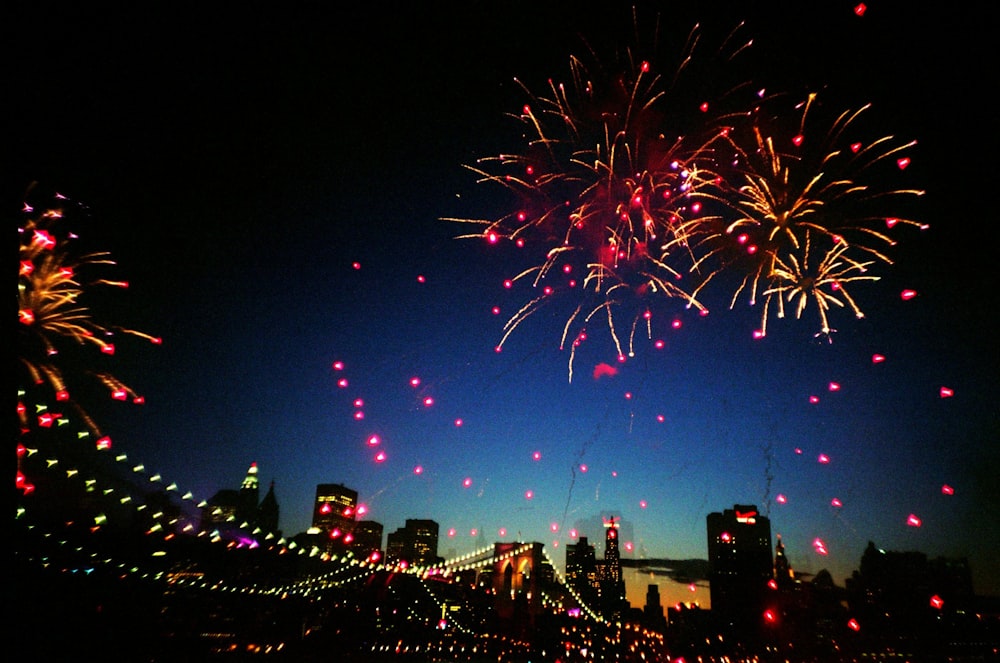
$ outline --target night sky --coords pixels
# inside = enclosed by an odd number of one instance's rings
[[[146,397],[144,406],[97,405],[116,449],[204,499],[239,484],[251,462],[257,462],[264,491],[273,479],[286,536],[308,528],[316,483],[342,483],[357,490],[370,518],[392,531],[409,518],[431,518],[441,525],[440,553],[449,557],[497,540],[538,540],[560,564],[574,533],[602,542],[601,516],[620,516],[629,557],[706,558],[705,516],[738,504],[757,504],[783,539],[793,568],[812,574],[828,568],[839,585],[854,570],[869,539],[881,548],[969,558],[978,593],[1000,595],[1000,522],[996,271],[987,251],[994,245],[995,109],[989,100],[995,62],[983,18],[967,5],[872,2],[860,17],[850,2],[831,1],[803,14],[803,2],[645,3],[639,9],[640,26],[662,19],[659,40],[667,65],[697,21],[710,39],[745,21],[755,84],[796,94],[819,89],[834,107],[873,103],[874,131],[918,141],[905,179],[925,191],[913,214],[930,229],[904,232],[880,281],[856,288],[865,319],[834,310],[832,343],[817,337],[813,312],[769,321],[767,337],[755,341],[761,308],[717,297],[707,318],[675,301],[657,302],[657,312],[677,323],[622,364],[610,340],[598,334],[577,354],[570,382],[567,352],[557,349],[565,316],[545,310],[525,320],[497,354],[504,321],[532,296],[522,288],[502,288],[531,250],[453,238],[465,230],[442,218],[497,218],[510,202],[463,167],[485,156],[523,146],[515,115],[526,100],[514,77],[535,91],[567,76],[569,55],[629,44],[630,4],[611,2],[578,14],[553,3],[515,2],[373,3],[336,12],[325,3],[233,4],[227,11],[186,3],[15,8],[8,104],[15,110],[3,206],[15,218],[29,184],[56,191],[87,209],[72,216],[73,230],[91,245],[111,251],[130,290],[101,300],[103,318],[163,337],[163,346],[122,342],[112,370]],[[665,600],[708,600],[707,593],[658,579]],[[616,375],[594,375],[601,362],[617,367]]]

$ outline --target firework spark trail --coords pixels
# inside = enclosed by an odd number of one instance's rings
[[[927,227],[898,213],[903,198],[924,193],[913,188],[880,189],[883,163],[905,169],[915,141],[899,143],[892,135],[872,140],[850,136],[870,106],[839,112],[827,127],[813,119],[822,107],[815,93],[789,110],[785,96],[750,90],[749,80],[720,86],[718,91],[703,90],[706,81],[727,78],[692,71],[701,61],[694,55],[702,36],[697,25],[688,37],[672,76],[661,75],[656,65],[629,49],[613,74],[595,76],[604,66],[570,57],[570,85],[549,80],[546,94],[539,95],[517,80],[529,100],[514,117],[525,126],[526,142],[522,150],[485,158],[467,168],[478,176],[477,183],[496,184],[513,196],[514,209],[494,219],[445,218],[477,229],[458,237],[484,239],[490,244],[508,242],[537,253],[539,259],[507,282],[530,284],[532,295],[505,323],[498,350],[529,317],[566,299],[575,300],[562,328],[559,349],[569,349],[569,380],[578,348],[597,329],[607,335],[620,361],[635,356],[637,334],[653,338],[653,309],[665,302],[708,313],[702,300],[714,287],[728,291],[730,309],[744,296],[752,306],[763,297],[762,337],[772,308],[783,314],[782,296],[790,298],[807,291],[813,298],[797,298],[796,318],[808,301],[816,301],[823,335],[832,332],[827,315],[831,305],[850,308],[858,318],[862,311],[842,287],[844,280],[878,280],[861,274],[876,264],[893,264],[886,248],[896,244],[888,232],[895,226]],[[806,281],[804,248],[807,233],[832,243],[826,260],[816,261],[825,291]],[[722,73],[751,43],[740,44],[732,31],[712,62]]]
[[[86,301],[90,288],[105,287],[128,288],[127,282],[98,277],[84,280],[88,273],[115,265],[108,252],[79,254],[75,252],[77,235],[63,230],[66,213],[76,208],[65,196],[56,194],[43,210],[38,211],[27,201],[23,208],[25,217],[18,229],[20,241],[19,256],[17,360],[25,372],[19,379],[27,382],[28,389],[19,390],[18,409],[22,436],[29,434],[34,427],[49,428],[72,422],[61,413],[49,410],[49,403],[54,402],[74,410],[86,429],[80,436],[96,435],[98,449],[110,449],[111,443],[83,404],[84,400],[76,390],[82,386],[81,376],[92,380],[109,392],[112,399],[140,404],[144,399],[123,381],[104,369],[71,369],[71,364],[60,361],[61,353],[69,347],[96,348],[100,355],[110,357],[116,353],[115,338],[118,334],[135,336],[159,345],[160,339],[135,330],[103,324],[96,319]],[[38,399],[33,408],[28,407],[28,399]]]

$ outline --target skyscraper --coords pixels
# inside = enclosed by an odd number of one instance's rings
[[[767,621],[765,601],[773,573],[771,546],[771,532],[769,518],[759,515],[756,506],[734,505],[734,509],[708,514],[707,527],[711,608],[721,627],[741,637],[750,636]]]
[[[420,519],[406,519],[404,528],[399,528],[387,536],[386,553],[387,560],[391,562],[397,562],[404,561],[409,565],[426,566],[435,564],[438,560],[437,550],[439,524],[432,520]]]
[[[626,599],[626,591],[621,568],[619,543],[618,538],[618,519],[611,515],[604,523],[606,534],[604,558],[598,569],[601,599],[601,610],[605,619],[616,620],[621,618],[628,606]]]
[[[338,544],[345,546],[349,545],[353,537],[358,497],[358,492],[339,484],[318,484],[316,490],[316,496],[313,510],[312,527],[325,535],[331,545]]]

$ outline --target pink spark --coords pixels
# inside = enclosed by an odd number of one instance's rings
[[[911,289],[904,289],[899,296],[905,301],[912,299],[917,295],[916,291]]]
[[[124,400],[128,397],[124,389],[117,389],[112,391],[111,395],[112,399],[119,400]]]
[[[506,528],[501,527],[498,531],[498,535],[502,538],[506,537],[507,533],[507,532]]]
[[[559,531],[559,527],[558,523],[552,522],[549,527],[550,531],[554,533]]]
[[[478,531],[476,528],[472,528],[471,530],[470,528],[470,536],[474,537],[478,535]]]
[[[630,392],[625,392],[624,397],[627,400],[631,400],[632,398],[632,393]]]
[[[841,390],[840,389],[840,384],[835,382],[830,382],[828,386],[828,390],[832,392]]]
[[[376,434],[372,434],[367,440],[367,444],[371,447],[378,446],[381,441],[380,437]]]
[[[574,538],[574,539],[578,537],[578,530],[574,529],[570,529],[569,534],[570,538]]]
[[[447,535],[449,537],[454,537],[456,534],[456,529],[454,528],[449,528]]]
[[[463,419],[459,418],[455,419],[454,424],[457,427],[461,427],[465,424],[464,423]]]
[[[364,419],[365,417],[364,412],[360,410],[354,412],[353,417],[356,420],[360,421]]]
[[[860,17],[864,15],[867,9],[865,3],[860,3],[855,6],[853,10],[855,14]]]
[[[634,548],[633,542],[630,541],[626,541],[624,545],[626,552],[632,552]]]
[[[809,400],[809,403],[814,404],[818,404],[820,400],[818,396],[814,395],[811,395],[808,400]]]
[[[802,143],[804,139],[803,135],[800,134],[793,137],[792,142],[796,147],[801,146]]]
[[[699,107],[702,113],[703,112],[707,112],[709,109],[709,104],[706,102],[702,102]]]
[[[769,589],[773,590],[777,590],[778,589],[778,585],[776,580],[772,578],[768,581],[767,585]]]
[[[468,477],[464,479],[462,483],[463,487],[467,488],[471,487],[472,483],[473,483],[471,478]]]
[[[349,384],[347,379],[345,378],[341,378],[343,379],[338,380],[337,385],[341,388],[346,388]]]
[[[341,361],[335,361],[332,365],[332,369],[339,371],[344,369],[344,363]]]
[[[839,508],[843,506],[841,500],[835,497],[831,499],[831,503],[830,501],[831,506]]]
[[[903,157],[897,160],[897,165],[900,170],[905,170],[909,164],[910,166],[911,160],[907,157]]]
[[[752,334],[753,340],[757,340],[761,339],[765,337],[765,333],[761,330],[754,330]]]
[[[663,414],[659,414],[656,416],[656,420],[660,423],[662,423],[665,421],[665,417]]]
[[[682,326],[682,321],[679,319],[674,319],[671,324],[672,328],[675,329],[680,329]]]
[[[688,588],[690,592],[694,592],[698,589],[696,583],[693,582],[688,585]]]
[[[654,347],[657,349],[662,349],[666,346],[663,340],[657,339],[654,343]]]
[[[886,359],[884,355],[878,354],[873,354],[871,359],[873,364],[874,363],[881,363],[885,361]]]
[[[821,464],[827,464],[830,462],[830,458],[825,454],[822,453],[818,455],[817,462]]]
[[[535,493],[531,490],[526,490],[524,494],[525,499],[529,500],[533,499]]]
[[[507,279],[503,281],[503,286],[505,289],[509,289],[513,287],[513,283],[511,279]]]
[[[418,275],[416,278],[417,282],[421,283],[425,283],[426,282],[426,278],[422,275]]]
[[[785,495],[784,494],[780,494],[776,496],[776,502],[780,504],[785,504],[787,503],[787,499]]]
[[[931,607],[939,610],[942,609],[944,603],[943,599],[939,596],[935,594],[930,599],[929,603]]]
[[[423,399],[423,404],[425,407],[429,407],[433,405],[434,404],[434,400],[433,398],[428,396]]]
[[[115,355],[115,346],[112,344],[106,344],[101,347],[101,352],[108,355]]]
[[[494,232],[490,232],[488,233],[487,234],[487,241],[491,244],[495,244],[497,243],[499,239],[498,235]]]
[[[945,485],[942,485],[941,490],[942,494],[949,495],[953,495],[954,493],[954,488],[947,484],[943,484]]]
[[[856,619],[852,618],[847,622],[847,626],[852,630],[856,632],[860,630],[860,626]]]
[[[109,450],[112,446],[111,437],[105,436],[97,440],[96,445],[97,450]]]
[[[800,455],[803,453],[802,449],[800,448],[796,448],[794,451],[795,454]]]
[[[579,468],[581,472],[582,473],[586,473],[588,470],[588,466],[585,464],[580,464]]]
[[[860,142],[856,142],[851,144],[850,148],[853,153],[858,153],[863,145]]]
[[[892,228],[893,227],[898,223],[898,219],[896,218],[888,217],[890,218],[886,218],[886,224],[888,228]]]
[[[361,268],[361,264],[358,262],[353,262],[352,264],[352,268],[355,270],[360,270]]]
[[[541,452],[537,451],[536,451],[532,453],[532,459],[536,461],[540,460],[542,456]]]
[[[493,306],[491,310],[492,314],[495,315],[499,315],[501,311],[500,307],[498,306]]]
[[[380,451],[375,455],[374,459],[376,463],[380,463],[384,462],[387,458],[387,456],[385,452],[384,451]]]
[[[920,518],[914,514],[909,514],[907,518],[906,525],[913,527],[919,527],[923,524]]]
[[[939,392],[941,398],[948,398],[954,396],[954,391],[947,387],[942,386]]]
[[[422,466],[418,465],[414,467],[413,472],[416,475],[420,475],[424,472],[424,468]]]

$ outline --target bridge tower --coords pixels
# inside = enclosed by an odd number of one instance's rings
[[[492,578],[492,586],[497,616],[503,621],[531,624],[541,609],[541,594],[539,586],[539,572],[543,563],[543,543],[497,542],[494,546]]]

